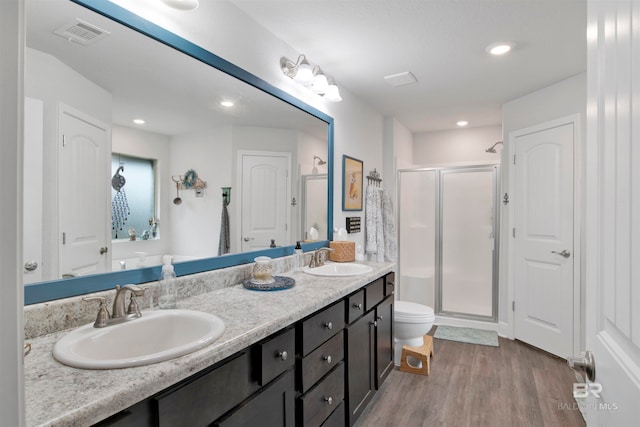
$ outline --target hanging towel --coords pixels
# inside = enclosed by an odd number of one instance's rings
[[[384,231],[382,213],[382,206],[381,189],[373,186],[368,186],[366,194],[365,214],[366,230],[365,252],[376,255],[376,261],[384,261],[384,253],[385,249],[384,240]]]
[[[223,205],[221,217],[221,223],[219,243],[218,254],[219,256],[230,252],[230,230],[229,217],[227,208],[227,204],[223,202]]]
[[[397,248],[396,231],[393,212],[393,204],[391,198],[384,190],[382,193],[382,213],[383,225],[384,247],[384,255],[385,261],[395,262],[397,258]]]

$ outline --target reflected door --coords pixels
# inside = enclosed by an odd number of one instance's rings
[[[59,256],[60,275],[84,275],[105,272],[110,264],[110,223],[108,219],[108,202],[109,174],[110,146],[108,137],[109,131],[104,125],[82,113],[61,105],[61,132],[59,156],[59,204],[60,245]]]
[[[279,152],[271,153],[263,152],[257,153],[245,152],[240,154],[241,158],[242,194],[242,205],[241,246],[243,252],[260,249],[269,248],[272,239],[277,246],[290,245],[288,225],[290,221],[290,212],[288,205],[290,190],[289,176],[290,154]]]

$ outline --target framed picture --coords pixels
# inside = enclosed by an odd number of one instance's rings
[[[359,211],[363,210],[363,162],[357,159],[344,155],[343,156],[343,186],[342,209],[344,211]]]

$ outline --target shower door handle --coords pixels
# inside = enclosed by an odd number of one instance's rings
[[[252,237],[245,237],[243,238],[244,242],[248,242],[256,239]]]
[[[571,254],[570,251],[569,251],[565,249],[560,252],[556,251],[552,251],[550,252],[556,254],[560,255],[565,258],[569,258]]]

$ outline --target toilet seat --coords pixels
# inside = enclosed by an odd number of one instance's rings
[[[433,322],[435,318],[433,308],[424,305],[406,301],[396,301],[394,307],[394,319],[396,322],[413,323],[422,323]]]

